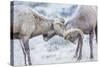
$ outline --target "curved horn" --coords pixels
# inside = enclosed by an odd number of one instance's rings
[[[83,31],[77,28],[72,28],[68,30],[66,30],[68,31],[64,30],[64,38],[66,38],[66,36],[70,34],[72,32],[79,32],[79,33],[83,39]]]

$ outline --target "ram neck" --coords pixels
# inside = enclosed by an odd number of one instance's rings
[[[42,25],[41,25],[44,31],[41,33],[46,32],[47,32],[53,29],[53,23],[54,21],[50,19],[48,20],[44,20]]]

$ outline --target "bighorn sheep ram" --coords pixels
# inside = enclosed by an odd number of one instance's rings
[[[63,29],[62,33],[61,32],[60,35],[62,34],[62,36],[67,40],[72,41],[70,42],[75,42],[76,39],[78,39],[78,45],[75,53],[75,57],[77,57],[79,51],[79,55],[78,60],[80,60],[82,56],[82,52],[83,38],[83,34],[89,34],[90,39],[89,37],[90,52],[90,58],[93,58],[93,45],[92,47],[93,43],[92,44],[93,40],[93,36],[95,31],[96,31],[97,19],[97,7],[96,6],[92,6],[80,5],[82,6],[78,6],[77,10],[75,12],[67,22],[65,25],[65,30],[63,27],[62,31]],[[57,34],[54,30],[54,32],[47,34],[49,33],[45,34],[48,35],[43,38],[47,40],[48,40],[55,35],[59,35],[58,32]],[[54,27],[56,28],[58,27]],[[56,30],[58,29],[54,29]],[[96,35],[97,37],[97,34]]]
[[[79,31],[82,36],[83,32],[85,34],[89,34],[89,38],[90,52],[90,58],[93,58],[93,38],[96,26],[97,22],[97,7],[95,6],[87,6],[83,5],[79,7],[77,11],[71,18],[72,19],[69,19],[65,26],[66,28],[66,30],[73,30],[68,32],[67,33],[66,35],[65,33],[66,37],[64,38],[67,39],[71,41],[72,42],[73,42],[77,39],[76,38],[80,39],[78,40],[78,44],[75,55],[77,58],[78,51],[80,50],[78,59],[81,59],[82,55],[82,51],[83,39],[79,34],[75,33],[74,29],[78,29],[76,31],[78,32]],[[68,34],[69,34],[68,36],[67,34]]]
[[[11,24],[11,28],[14,28],[11,30],[12,36],[13,34],[12,39],[17,38],[17,39],[21,39],[21,40],[23,44],[23,48],[22,49],[24,54],[25,64],[26,65],[27,65],[26,58],[28,59],[28,64],[31,65],[32,64],[30,56],[29,41],[29,39],[35,36],[39,35],[44,34],[49,31],[53,31],[54,27],[53,29],[53,25],[56,25],[54,24],[59,23],[60,25],[60,23],[64,25],[63,22],[64,24],[64,20],[60,18],[53,19],[49,19],[46,17],[41,15],[35,11],[31,8],[26,6],[20,5],[14,5],[13,8],[14,9],[12,15],[13,13],[13,22]]]

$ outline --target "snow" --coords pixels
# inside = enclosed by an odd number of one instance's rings
[[[91,60],[89,57],[90,55],[90,49],[89,51],[90,47],[89,49],[88,37],[89,36],[85,35],[84,40],[82,56],[82,60],[78,61],[77,60],[77,58],[72,57],[74,56],[77,45],[78,44],[73,44],[65,40],[61,37],[57,36],[55,36],[47,42],[43,41],[42,35],[39,36],[35,37],[34,36],[31,40],[30,38],[29,44],[31,53],[31,60],[33,65],[42,64],[47,64],[62,63],[77,62],[90,61],[96,61],[97,59],[97,45],[95,41],[96,41],[94,37],[94,41],[93,48],[94,53],[93,56],[94,54],[94,59]],[[14,40],[14,63],[15,67],[17,65],[24,65],[24,56],[21,48],[20,41],[16,40]]]

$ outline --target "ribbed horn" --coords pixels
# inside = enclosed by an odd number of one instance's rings
[[[68,30],[64,30],[64,35],[63,35],[65,39],[66,37],[66,36],[70,34],[72,32],[79,32],[79,33],[83,39],[83,31],[77,28],[72,28]]]

